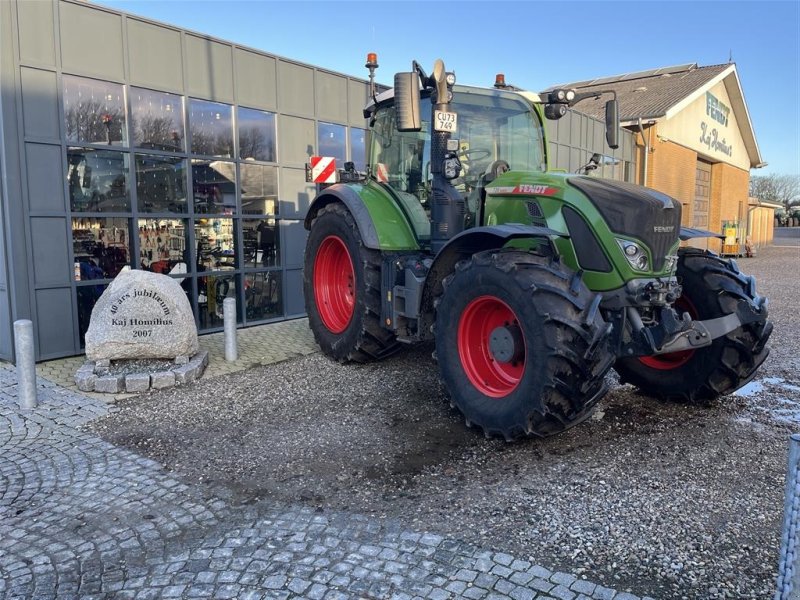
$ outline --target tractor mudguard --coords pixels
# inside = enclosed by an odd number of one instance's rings
[[[304,222],[305,229],[310,231],[311,223],[320,209],[329,204],[338,201],[345,205],[355,220],[363,242],[366,247],[373,249],[380,249],[378,235],[371,217],[359,194],[349,185],[341,184],[336,184],[324,189],[313,201],[307,212]]]
[[[682,226],[680,229],[679,238],[683,241],[696,238],[713,237],[724,239],[724,235],[700,229],[691,228]]]
[[[346,184],[341,183],[330,186],[322,190],[313,201],[303,224],[308,231],[311,227],[311,223],[321,208],[335,202],[341,202],[349,211],[356,223],[363,245],[368,248],[385,251],[406,250],[417,250],[419,245],[409,220],[395,201],[389,194],[375,185],[355,183]]]
[[[549,242],[556,237],[568,238],[569,234],[560,232],[546,227],[510,223],[501,225],[478,227],[466,230],[453,237],[434,259],[426,279],[422,300],[421,315],[432,315],[433,303],[434,299],[442,293],[442,280],[453,271],[457,262],[482,251],[503,247],[512,240],[537,238],[547,238]]]

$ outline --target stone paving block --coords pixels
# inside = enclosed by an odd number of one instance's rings
[[[561,572],[557,572],[550,577],[550,581],[567,587],[571,586],[577,579],[574,575],[566,573]]]
[[[130,374],[125,376],[125,391],[131,393],[147,391],[150,387],[150,375],[146,373],[137,373],[135,374]]]
[[[552,596],[561,600],[574,600],[577,595],[573,592],[563,585],[559,584],[554,588],[547,593]]]
[[[102,376],[96,378],[94,386],[95,391],[106,393],[117,393],[122,391],[122,383],[123,379],[122,376]]]
[[[597,586],[589,581],[583,580],[576,580],[570,587],[570,589],[578,593],[584,594],[590,596],[591,596]]]
[[[162,389],[174,387],[176,384],[176,373],[170,370],[171,371],[154,372],[149,375],[152,389]]]

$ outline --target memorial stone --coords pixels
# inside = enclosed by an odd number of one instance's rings
[[[139,270],[124,270],[115,278],[94,306],[85,340],[86,357],[92,361],[111,360],[161,358],[172,359],[179,356],[194,356],[199,349],[196,325],[187,296],[176,280],[165,275]]]

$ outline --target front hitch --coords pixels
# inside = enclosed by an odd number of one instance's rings
[[[692,320],[686,312],[681,319],[672,307],[661,308],[661,318],[658,324],[651,327],[645,327],[637,310],[631,306],[627,310],[627,316],[633,330],[632,340],[622,347],[622,356],[650,356],[697,349],[711,345],[713,341],[743,326],[760,320],[767,301],[763,298],[755,309],[750,303],[742,302],[738,303],[736,312],[718,318],[701,321]]]

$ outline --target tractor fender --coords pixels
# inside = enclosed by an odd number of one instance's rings
[[[321,191],[313,201],[307,212],[304,222],[305,229],[310,231],[312,221],[323,207],[336,202],[342,202],[351,214],[357,225],[363,244],[369,249],[381,249],[377,231],[367,208],[359,194],[350,186],[343,184],[335,184]]]
[[[433,320],[433,313],[434,301],[443,291],[442,282],[455,268],[456,263],[469,257],[478,252],[502,247],[512,240],[532,238],[546,238],[552,243],[553,238],[558,237],[568,238],[569,234],[545,227],[519,224],[507,224],[472,228],[458,234],[448,242],[435,258],[427,275],[422,296],[422,304],[420,312],[424,319]]]

